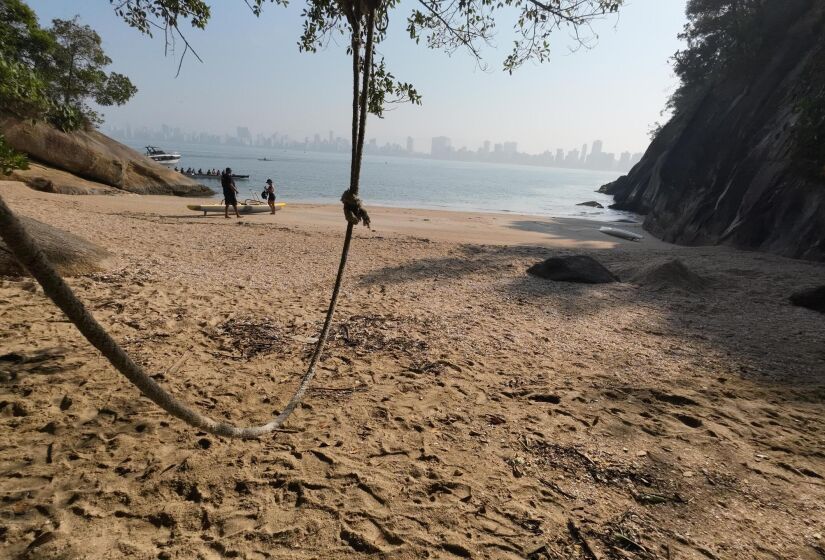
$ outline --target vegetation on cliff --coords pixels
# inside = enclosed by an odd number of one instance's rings
[[[745,80],[751,75],[759,71],[760,65],[772,43],[773,36],[788,31],[774,25],[773,11],[777,9],[777,0],[689,0],[685,9],[688,21],[679,37],[687,44],[673,56],[674,69],[681,83],[668,102],[668,107],[675,117],[692,111],[708,90],[723,79],[738,78]],[[818,54],[802,77],[802,87],[806,92],[799,100],[795,108],[798,116],[795,127],[795,157],[806,172],[825,173],[825,76],[825,45],[821,45]]]

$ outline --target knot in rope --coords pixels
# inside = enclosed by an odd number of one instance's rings
[[[355,225],[362,223],[368,228],[370,228],[370,219],[366,210],[363,206],[360,198],[349,189],[342,194],[341,201],[344,206],[344,211],[345,217],[348,223]]]

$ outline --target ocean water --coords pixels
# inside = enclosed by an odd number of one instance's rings
[[[559,217],[579,217],[601,220],[614,220],[633,216],[628,213],[608,209],[612,197],[595,192],[600,186],[617,178],[619,173],[469,162],[445,161],[416,158],[364,155],[361,177],[361,196],[366,205],[450,210],[511,213]],[[274,180],[279,201],[296,202],[335,203],[349,184],[349,154],[338,153],[306,152],[253,147],[192,145],[178,144],[161,147],[181,152],[182,158],[179,167],[201,169],[231,167],[236,174],[250,174],[249,180],[236,180],[241,198],[252,198],[260,193],[267,177]],[[576,205],[593,199],[605,206],[604,210]],[[220,192],[220,182],[207,179],[200,182]],[[273,161],[260,161],[265,156]],[[142,151],[142,146],[132,146]]]

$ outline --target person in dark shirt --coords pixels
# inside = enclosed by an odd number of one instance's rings
[[[275,188],[272,179],[267,179],[266,184],[267,201],[269,206],[271,210],[271,214],[275,214]]]
[[[236,187],[232,175],[232,169],[227,167],[225,171],[221,176],[221,182],[223,190],[225,209],[225,218],[229,219],[228,210],[230,204],[234,209],[236,217],[240,219],[240,216],[238,212],[237,201],[237,193],[239,192]]]

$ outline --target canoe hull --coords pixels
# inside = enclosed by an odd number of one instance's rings
[[[254,205],[250,204],[238,204],[238,212],[242,214],[263,213],[271,211],[267,204],[258,204]],[[211,204],[209,205],[186,205],[189,210],[207,213],[223,213],[225,209],[224,204]],[[275,210],[278,211],[282,209],[286,206],[286,203],[275,203]]]

